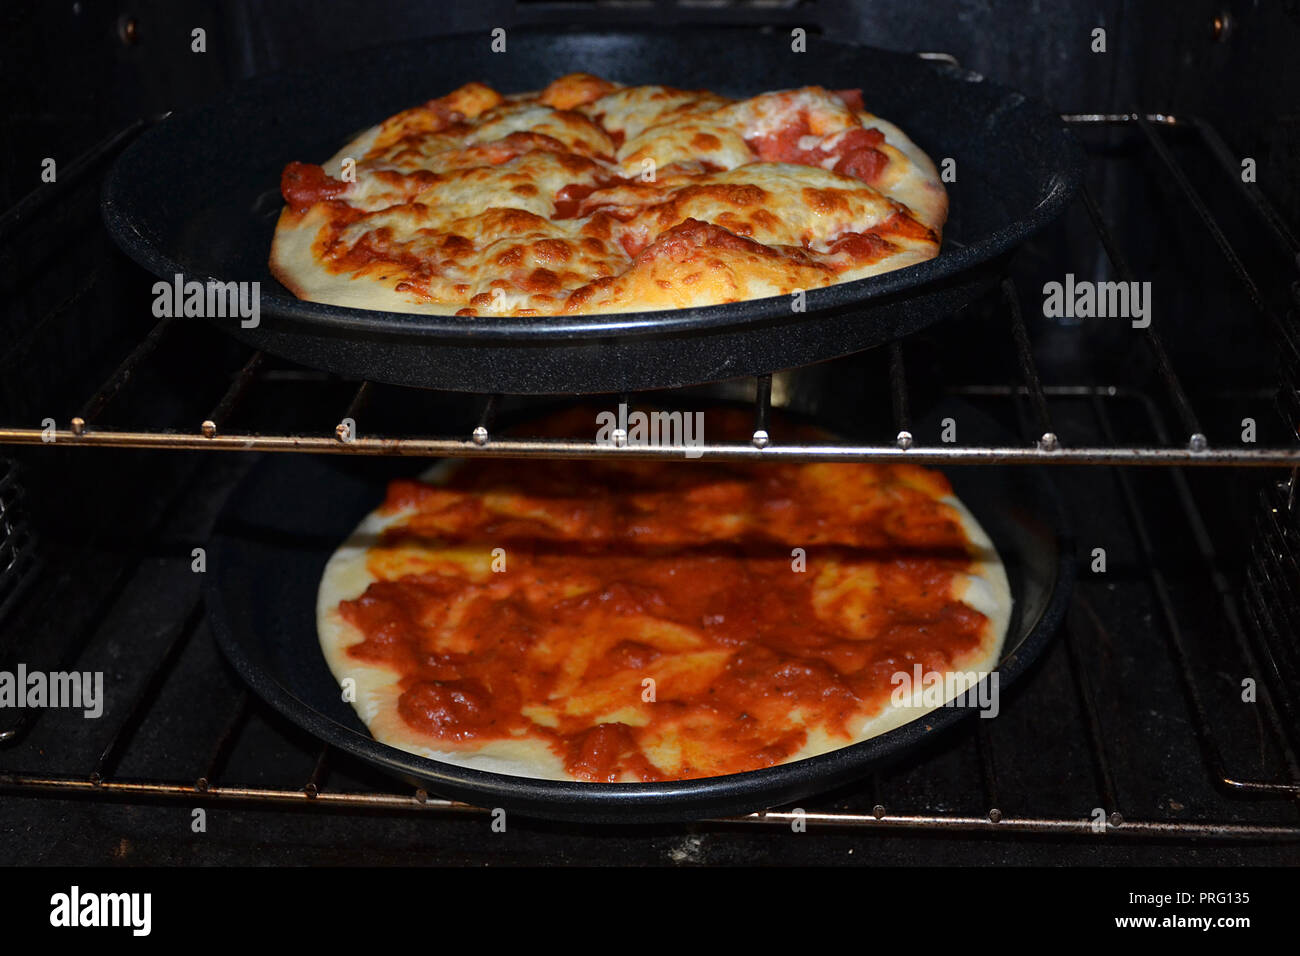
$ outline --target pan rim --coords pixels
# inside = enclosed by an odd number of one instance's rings
[[[467,322],[464,317],[363,309],[298,299],[281,287],[261,292],[261,311],[266,316],[325,335],[355,335],[467,346],[532,344],[537,345],[652,337],[728,330],[740,332],[781,320],[795,324],[858,307],[870,307],[935,290],[947,281],[961,281],[973,269],[995,261],[1054,220],[1074,196],[1083,180],[1084,154],[1072,132],[1046,103],[962,68],[837,37],[809,37],[809,43],[827,44],[892,60],[967,84],[978,84],[1011,108],[1031,111],[1044,130],[1059,138],[1053,147],[1060,160],[1037,203],[1020,216],[969,243],[953,247],[947,238],[936,258],[875,276],[805,291],[805,311],[792,312],[786,295],[689,308],[570,316],[492,317],[491,322]],[[101,210],[108,230],[120,247],[138,264],[157,277],[185,274],[188,279],[226,281],[231,277],[192,274],[141,230],[139,217],[125,197],[131,168],[169,128],[226,110],[236,97],[290,78],[304,79],[326,74],[329,64],[318,67],[279,71],[242,80],[225,91],[221,99],[169,115],[137,137],[117,159],[103,184]],[[514,28],[520,35],[533,38],[672,36],[671,27],[629,28]],[[427,37],[375,49],[411,48],[478,34],[452,34],[433,38]],[[711,34],[754,32],[740,27],[709,27]]]
[[[259,643],[265,639],[254,633],[240,634],[217,575],[210,575],[204,587],[209,619],[219,647],[242,680],[277,713],[330,746],[435,793],[482,807],[504,806],[514,812],[541,818],[596,823],[662,823],[772,807],[806,795],[828,791],[911,751],[920,742],[975,716],[968,707],[940,707],[875,737],[803,759],[756,770],[688,780],[647,783],[591,783],[517,776],[468,768],[423,757],[380,742],[332,718],[303,699],[281,681],[270,664],[257,661]],[[999,694],[1018,683],[1021,676],[1036,664],[1062,623],[1071,598],[1077,563],[1073,538],[1060,494],[1047,476],[1034,469],[1032,475],[1043,510],[1038,516],[1052,532],[1057,562],[1048,597],[1036,619],[1024,626],[1022,638],[1005,649],[996,667]],[[225,568],[237,542],[219,525],[209,544],[212,567]],[[1022,612],[1020,596],[1014,593],[1013,623]],[[253,468],[273,467],[274,456]],[[1006,544],[993,539],[1001,552]],[[238,488],[227,504],[237,500]]]

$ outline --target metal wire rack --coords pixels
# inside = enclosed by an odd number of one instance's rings
[[[1139,388],[1122,384],[1043,385],[1014,284],[1009,278],[1000,289],[1021,382],[956,390],[968,399],[1013,405],[1032,439],[1016,446],[920,445],[913,434],[904,345],[890,346],[888,360],[892,434],[879,443],[784,443],[771,427],[772,376],[753,382],[753,437],[749,442],[709,443],[691,450],[701,458],[916,462],[920,464],[1300,467],[1300,448],[1293,444],[1258,449],[1211,443],[1156,329],[1142,330],[1180,438],[1173,439],[1155,400]],[[1237,772],[1231,749],[1220,744],[1213,707],[1200,681],[1205,665],[1182,617],[1136,489],[1135,474],[1121,467],[1112,472],[1143,562],[1170,668],[1184,697],[1205,775],[1220,793],[1295,801],[1300,797],[1300,765],[1296,758],[1300,679],[1292,640],[1299,601],[1294,516],[1295,476],[1266,491],[1245,605],[1251,628],[1244,625],[1238,597],[1225,581],[1205,519],[1180,467],[1166,471],[1182,520],[1194,543],[1202,581],[1217,598],[1238,672],[1261,675],[1258,746],[1276,752],[1278,773],[1267,777]],[[102,414],[126,390],[175,326],[164,318],[134,348],[64,427],[0,426],[0,444],[414,456],[680,458],[682,449],[598,443],[592,439],[514,438],[493,431],[502,396],[481,396],[479,414],[450,437],[359,434],[353,426],[380,385],[357,383],[332,435],[224,431],[233,412],[268,371],[268,356],[253,351],[195,429],[98,427]],[[981,722],[968,738],[980,770],[982,815],[871,802],[869,809],[781,810],[724,819],[722,823],[787,826],[798,816],[811,826],[1153,838],[1192,837],[1226,840],[1288,840],[1300,837],[1300,822],[1247,822],[1212,816],[1194,820],[1128,817],[1122,807],[1127,785],[1103,729],[1096,680],[1083,658],[1108,627],[1082,586],[1065,632],[1065,672],[1079,717],[1072,725],[1104,816],[1002,811],[1007,795],[993,754],[1004,747]],[[202,601],[195,595],[105,747],[89,767],[72,772],[0,769],[0,791],[16,794],[46,793],[132,800],[169,800],[462,814],[485,813],[482,809],[433,797],[424,791],[334,790],[326,784],[338,755],[321,747],[309,777],[297,789],[227,784],[222,774],[258,704],[245,689],[227,703],[229,715],[193,780],[130,779],[117,776],[150,704],[172,680],[176,662],[204,621]],[[1135,113],[1065,115],[1065,121],[1083,127],[1127,125],[1138,129],[1220,251],[1257,312],[1276,337],[1284,365],[1300,363],[1296,332],[1271,304],[1163,139],[1165,129],[1190,130],[1256,212],[1272,240],[1291,258],[1300,253],[1300,244],[1258,191],[1240,182],[1236,162],[1212,126],[1197,118]],[[1085,190],[1080,200],[1118,277],[1130,282],[1133,273],[1094,198]],[[1114,409],[1138,408],[1149,440],[1129,446],[1117,443]],[[18,745],[40,717],[40,711],[26,711],[0,731],[0,747]],[[72,667],[97,638],[94,624],[69,639],[61,664]],[[28,199],[0,218],[0,237],[10,239],[37,202]],[[74,169],[88,172],[123,141],[120,135],[93,150]],[[128,564],[103,600],[109,607],[120,597],[132,572]],[[1082,412],[1092,423],[1077,435],[1058,429],[1057,420],[1079,421]],[[1278,396],[1284,414],[1294,398]]]
[[[1092,778],[1097,806],[1107,809],[1103,827],[1091,816],[1019,814],[999,809],[1008,795],[993,754],[1015,749],[981,725],[966,743],[975,753],[985,814],[944,813],[874,802],[868,810],[769,811],[711,821],[716,823],[788,826],[797,818],[812,826],[1055,834],[1085,837],[1199,837],[1230,840],[1275,840],[1300,838],[1300,823],[1253,823],[1211,819],[1189,820],[1143,819],[1124,813],[1122,795],[1128,787],[1099,718],[1103,708],[1096,681],[1083,659],[1107,629],[1083,588],[1064,635],[1066,671],[1080,719],[1073,724],[1084,775]],[[229,716],[212,741],[194,779],[163,781],[119,778],[116,771],[128,755],[145,713],[174,675],[178,658],[204,622],[203,604],[196,596],[168,637],[110,737],[85,769],[71,775],[29,770],[0,770],[0,791],[18,794],[49,793],[103,798],[245,803],[341,809],[486,814],[488,810],[439,799],[415,788],[402,792],[333,790],[327,780],[338,758],[327,746],[318,749],[311,772],[298,788],[273,788],[225,783],[222,771],[232,760],[246,722],[261,708],[246,690],[235,693],[221,708]],[[1273,780],[1236,772],[1232,753],[1220,743],[1213,708],[1198,677],[1204,670],[1155,551],[1154,534],[1129,474],[1115,471],[1125,510],[1145,559],[1146,581],[1154,596],[1166,642],[1166,662],[1186,697],[1206,776],[1223,793],[1295,800],[1300,794],[1300,777],[1286,716],[1294,707],[1294,684],[1269,682],[1260,690],[1260,742],[1281,754],[1282,772]],[[1206,587],[1218,592],[1239,672],[1269,675],[1239,618],[1235,594],[1224,588],[1201,512],[1179,471],[1168,471],[1183,519],[1200,543],[1200,575]],[[1086,411],[1100,432],[1112,435],[1114,414],[1142,410],[1156,439],[1163,427],[1154,403],[1139,393],[1110,389],[1048,389],[1043,394],[1049,405],[1073,418]],[[25,711],[20,719],[0,729],[0,745],[14,745],[32,730],[42,711]],[[1010,386],[993,395],[981,389],[980,399],[1027,407],[1033,399],[1027,387]],[[98,637],[93,626],[72,642],[61,665],[72,668]],[[129,571],[125,568],[117,591],[104,599],[109,606],[118,599]]]
[[[1160,333],[1149,325],[1141,331],[1186,439],[1180,443],[1136,447],[1075,445],[1054,431],[1014,283],[1005,279],[1002,290],[1019,366],[1040,428],[1036,442],[1023,447],[916,444],[908,428],[908,400],[903,345],[892,345],[890,372],[897,433],[888,444],[782,443],[764,427],[770,416],[771,376],[761,376],[754,386],[754,439],[749,443],[706,443],[692,450],[692,457],[738,459],[776,458],[803,460],[880,461],[905,459],[920,464],[1059,464],[1063,465],[1300,466],[1300,446],[1262,448],[1211,444],[1172,364]],[[496,437],[491,431],[500,396],[485,396],[482,413],[474,424],[449,437],[367,435],[341,421],[331,434],[224,433],[222,424],[256,380],[267,356],[255,351],[195,430],[96,428],[97,420],[175,327],[176,319],[162,318],[63,428],[0,426],[0,444],[70,444],[79,446],[390,455],[429,457],[585,457],[613,455],[629,458],[680,458],[680,448],[596,443],[595,439],[533,439]],[[1300,363],[1300,343],[1294,330],[1267,303],[1255,279],[1168,147],[1162,142],[1157,128],[1191,128],[1258,212],[1270,236],[1292,257],[1300,255],[1300,245],[1260,192],[1239,181],[1234,160],[1213,127],[1199,119],[1159,114],[1066,114],[1062,118],[1076,126],[1134,125],[1140,130],[1232,268],[1256,310],[1274,332],[1285,359]],[[1080,200],[1117,275],[1127,283],[1135,277],[1097,203],[1085,187]],[[355,421],[375,385],[360,381],[341,419]],[[0,236],[8,236],[36,201],[26,200],[0,220]],[[94,166],[84,159],[73,166],[77,171]],[[108,146],[100,146],[94,155],[108,154]],[[107,142],[118,146],[120,135]]]

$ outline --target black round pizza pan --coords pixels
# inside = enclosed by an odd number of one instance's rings
[[[157,277],[260,283],[260,323],[245,330],[237,319],[212,319],[247,343],[313,367],[375,381],[458,390],[531,394],[593,393],[678,386],[800,366],[882,344],[944,319],[991,287],[1010,252],[1060,214],[1081,181],[1082,151],[1058,117],[1046,105],[952,65],[819,37],[807,37],[807,52],[794,52],[789,34],[772,29],[694,28],[687,30],[511,30],[505,54],[492,54],[487,35],[428,38],[351,57],[313,70],[256,77],[237,85],[219,102],[167,118],[140,136],[119,158],[105,182],[101,211],[120,248]],[[475,78],[508,92],[536,89],[558,75],[581,69],[628,84],[652,83],[709,88],[737,97],[806,84],[863,89],[868,108],[903,128],[936,162],[955,161],[943,247],[936,259],[868,279],[808,291],[802,313],[781,297],[697,308],[612,315],[467,319],[354,309],[298,300],[270,275],[267,259],[278,211],[280,172],[289,160],[323,161],[359,130]]]
[[[207,606],[217,641],[240,676],[276,711],[328,744],[440,796],[532,816],[597,823],[654,823],[742,813],[791,803],[839,787],[905,755],[964,718],[979,719],[972,708],[943,707],[878,737],[815,757],[752,772],[687,781],[637,784],[594,784],[536,779],[470,770],[407,753],[374,740],[340,692],[319,648],[315,615],[317,589],[326,561],[366,514],[380,503],[387,478],[414,474],[428,465],[388,459],[347,460],[331,456],[271,455],[255,466],[227,503],[209,548]],[[1043,470],[981,466],[947,471],[956,492],[992,538],[1004,562],[1015,603],[997,676],[999,698],[1037,659],[1064,617],[1074,574],[1074,552],[1061,502]],[[975,434],[979,416],[962,406],[963,428]]]

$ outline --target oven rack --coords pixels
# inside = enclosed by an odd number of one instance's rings
[[[492,431],[501,395],[482,396],[480,415],[449,436],[389,435],[356,422],[377,388],[402,388],[361,381],[356,387],[332,433],[291,434],[255,429],[226,433],[223,424],[265,372],[266,353],[254,350],[206,415],[192,430],[169,427],[99,428],[100,416],[138,375],[178,323],[163,317],[61,428],[50,418],[39,425],[0,425],[0,444],[188,450],[290,452],[431,457],[617,457],[647,459],[683,457],[681,448],[598,442],[593,439],[542,439],[499,436]],[[1015,285],[1008,277],[1000,289],[1017,362],[1035,414],[1036,440],[1018,447],[918,443],[911,430],[904,344],[889,345],[890,408],[897,432],[876,444],[783,442],[769,429],[772,389],[771,375],[759,376],[752,382],[754,431],[751,442],[705,443],[691,449],[691,458],[850,461],[910,461],[918,464],[1117,465],[1300,467],[1300,445],[1245,447],[1230,442],[1212,443],[1173,365],[1159,332],[1151,324],[1141,331],[1167,398],[1177,415],[1183,440],[1162,446],[1076,445],[1054,428]],[[1063,114],[1063,120],[1077,127],[1135,125],[1227,261],[1254,308],[1273,333],[1284,362],[1300,363],[1300,337],[1267,301],[1258,283],[1163,138],[1164,129],[1189,129],[1267,227],[1265,232],[1292,259],[1300,264],[1300,243],[1257,187],[1241,182],[1236,161],[1215,129],[1202,118],[1135,112],[1118,114]],[[143,124],[136,125],[107,139],[74,162],[60,182],[25,198],[0,218],[0,242],[11,241],[40,208],[120,149]],[[1078,197],[1117,276],[1126,283],[1136,278],[1099,207],[1085,185]],[[1076,386],[1082,393],[1115,394],[1127,386],[1108,383]],[[1295,398],[1278,395],[1283,409]],[[1300,283],[1291,293],[1300,302]]]
[[[1127,814],[1120,794],[1127,792],[1120,755],[1143,741],[1109,739],[1101,724],[1102,700],[1083,656],[1114,638],[1088,597],[1088,572],[1080,569],[1074,605],[1064,628],[1065,666],[1081,719],[1070,723],[1071,733],[1082,739],[1083,775],[1091,779],[1097,806],[1106,810],[1104,827],[1093,817],[1057,812],[1009,812],[1000,807],[1010,788],[1000,782],[996,754],[1012,747],[978,719],[963,741],[979,771],[978,791],[987,813],[974,814],[887,803],[880,798],[879,774],[871,777],[867,810],[787,808],[711,820],[705,823],[788,827],[800,819],[807,827],[1004,834],[1027,833],[1088,840],[1193,838],[1228,841],[1288,841],[1300,839],[1300,817],[1293,822],[1245,822],[1229,818],[1165,819]],[[234,761],[244,728],[253,719],[268,721],[287,737],[288,723],[244,689],[235,690],[216,711],[227,716],[218,732],[192,756],[200,772],[192,779],[138,779],[119,777],[116,771],[126,760],[151,704],[176,677],[178,659],[204,625],[206,614],[198,592],[170,625],[163,645],[103,745],[96,745],[87,764],[75,772],[0,767],[0,793],[186,804],[302,808],[304,812],[347,811],[420,812],[449,816],[487,816],[489,809],[437,798],[422,789],[333,789],[327,784],[331,771],[353,759],[324,744],[304,754],[313,769],[298,788],[259,786],[224,780],[224,769]],[[1218,598],[1236,672],[1261,675],[1259,740],[1251,744],[1280,755],[1278,775],[1267,778],[1239,772],[1232,765],[1244,758],[1242,749],[1224,745],[1199,675],[1207,669],[1195,649],[1200,639],[1179,616],[1177,600],[1153,550],[1156,537],[1134,485],[1138,473],[1115,469],[1119,492],[1143,559],[1145,582],[1155,599],[1167,666],[1185,697],[1204,776],[1218,794],[1230,799],[1279,800],[1300,810],[1300,742],[1285,715],[1294,707],[1294,685],[1276,684],[1259,659],[1267,654],[1243,626],[1236,596],[1225,583],[1199,507],[1181,470],[1166,471],[1181,517],[1196,543],[1199,586]],[[1089,390],[1046,391],[1051,404],[1075,419],[1085,412],[1102,434],[1113,435],[1116,415],[1140,412],[1156,440],[1166,437],[1157,404],[1146,395]],[[133,566],[123,565],[88,628],[72,636],[60,654],[59,668],[73,670],[102,636],[103,622],[140,565],[138,555]],[[1032,422],[1032,395],[1021,385],[980,390],[978,402],[1011,403],[1018,420]],[[0,729],[0,753],[23,742],[46,712],[29,709]],[[190,482],[182,481],[179,494],[159,513],[159,526],[187,500]]]
[[[1015,285],[1008,279],[1001,285],[1002,308],[1022,381],[957,389],[958,393],[977,402],[1012,402],[1032,439],[1016,446],[919,445],[913,435],[904,345],[889,346],[889,413],[896,431],[879,443],[786,443],[771,432],[772,377],[762,376],[752,382],[754,433],[751,442],[704,444],[700,458],[874,461],[911,461],[920,464],[1164,465],[1186,527],[1192,530],[1205,587],[1220,602],[1227,637],[1244,673],[1261,675],[1261,740],[1280,752],[1284,771],[1270,778],[1237,773],[1231,765],[1232,748],[1221,743],[1196,676],[1204,671],[1196,651],[1198,631],[1180,620],[1170,584],[1153,555],[1154,534],[1134,491],[1137,474],[1115,469],[1127,516],[1145,557],[1145,574],[1166,640],[1167,664],[1187,702],[1204,774],[1220,794],[1295,802],[1300,798],[1295,683],[1284,654],[1288,622],[1271,614],[1279,576],[1253,576],[1243,601],[1226,584],[1199,507],[1180,466],[1291,467],[1291,482],[1280,492],[1291,509],[1300,447],[1241,448],[1211,443],[1156,330],[1142,333],[1155,362],[1162,398],[1173,409],[1178,441],[1165,426],[1157,400],[1136,383],[1042,384]],[[481,411],[453,437],[377,436],[340,425],[331,433],[224,432],[224,424],[262,380],[276,376],[265,353],[251,352],[196,430],[142,426],[132,429],[98,427],[103,412],[124,396],[176,325],[163,319],[137,344],[63,428],[0,427],[0,444],[420,456],[582,457],[677,458],[681,449],[605,446],[590,440],[522,439],[498,436],[493,427],[503,396],[479,396]],[[177,659],[204,624],[203,602],[196,596],[106,745],[81,769],[0,769],[0,792],[121,800],[480,815],[487,810],[431,797],[426,791],[334,790],[326,782],[340,758],[327,746],[315,753],[313,770],[300,787],[285,788],[226,783],[223,774],[250,719],[278,721],[245,689],[227,703],[229,718],[210,744],[194,780],[119,777],[151,700],[171,680]],[[1097,690],[1081,660],[1108,628],[1085,598],[1078,597],[1062,634],[1090,770],[1106,823],[1051,808],[1007,813],[990,731],[979,720],[967,743],[976,753],[984,815],[876,801],[870,810],[814,811],[802,815],[809,826],[993,833],[1030,833],[1083,838],[1290,840],[1300,837],[1300,823],[1248,823],[1209,814],[1193,821],[1125,814],[1115,744],[1102,736]],[[1198,118],[1137,113],[1068,115],[1063,119],[1081,127],[1136,126],[1222,254],[1261,317],[1274,333],[1285,363],[1300,359],[1293,328],[1267,303],[1254,277],[1162,139],[1165,129],[1190,129],[1267,226],[1266,232],[1290,257],[1300,253],[1300,245],[1258,190],[1240,183],[1235,160],[1212,127]],[[0,218],[0,242],[11,241],[39,208],[122,147],[139,125],[102,143],[71,167],[56,185],[26,199]],[[1134,277],[1093,197],[1085,190],[1079,199],[1118,277]],[[1125,403],[1140,406],[1151,440],[1131,446],[1116,443],[1113,408]],[[1073,432],[1057,432],[1056,419],[1081,406],[1092,413],[1100,440],[1071,444]],[[16,722],[0,728],[0,751],[21,744],[41,715],[25,711]],[[383,385],[357,382],[340,418],[356,421]],[[726,823],[790,826],[796,811],[780,810],[725,819]],[[69,637],[68,668],[102,637],[94,625]],[[124,565],[101,608],[113,607],[140,564]],[[1277,534],[1259,546],[1278,557],[1273,541],[1294,547],[1294,540]],[[66,308],[91,288],[88,283],[57,307]],[[330,376],[302,373],[301,380],[330,380]],[[1295,550],[1281,552],[1277,560],[1294,561]],[[1278,394],[1283,410],[1295,396]],[[1254,630],[1243,626],[1241,604]]]

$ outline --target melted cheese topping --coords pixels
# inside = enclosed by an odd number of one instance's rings
[[[292,162],[282,180],[286,202],[271,251],[271,271],[300,298],[343,305],[465,316],[589,313],[687,307],[779,295],[873,275],[937,256],[947,199],[929,159],[895,127],[862,110],[857,90],[833,93],[818,87],[769,93],[742,101],[661,86],[621,87],[589,74],[571,74],[538,93],[506,97],[478,82],[396,115],[358,136],[321,167]]]

